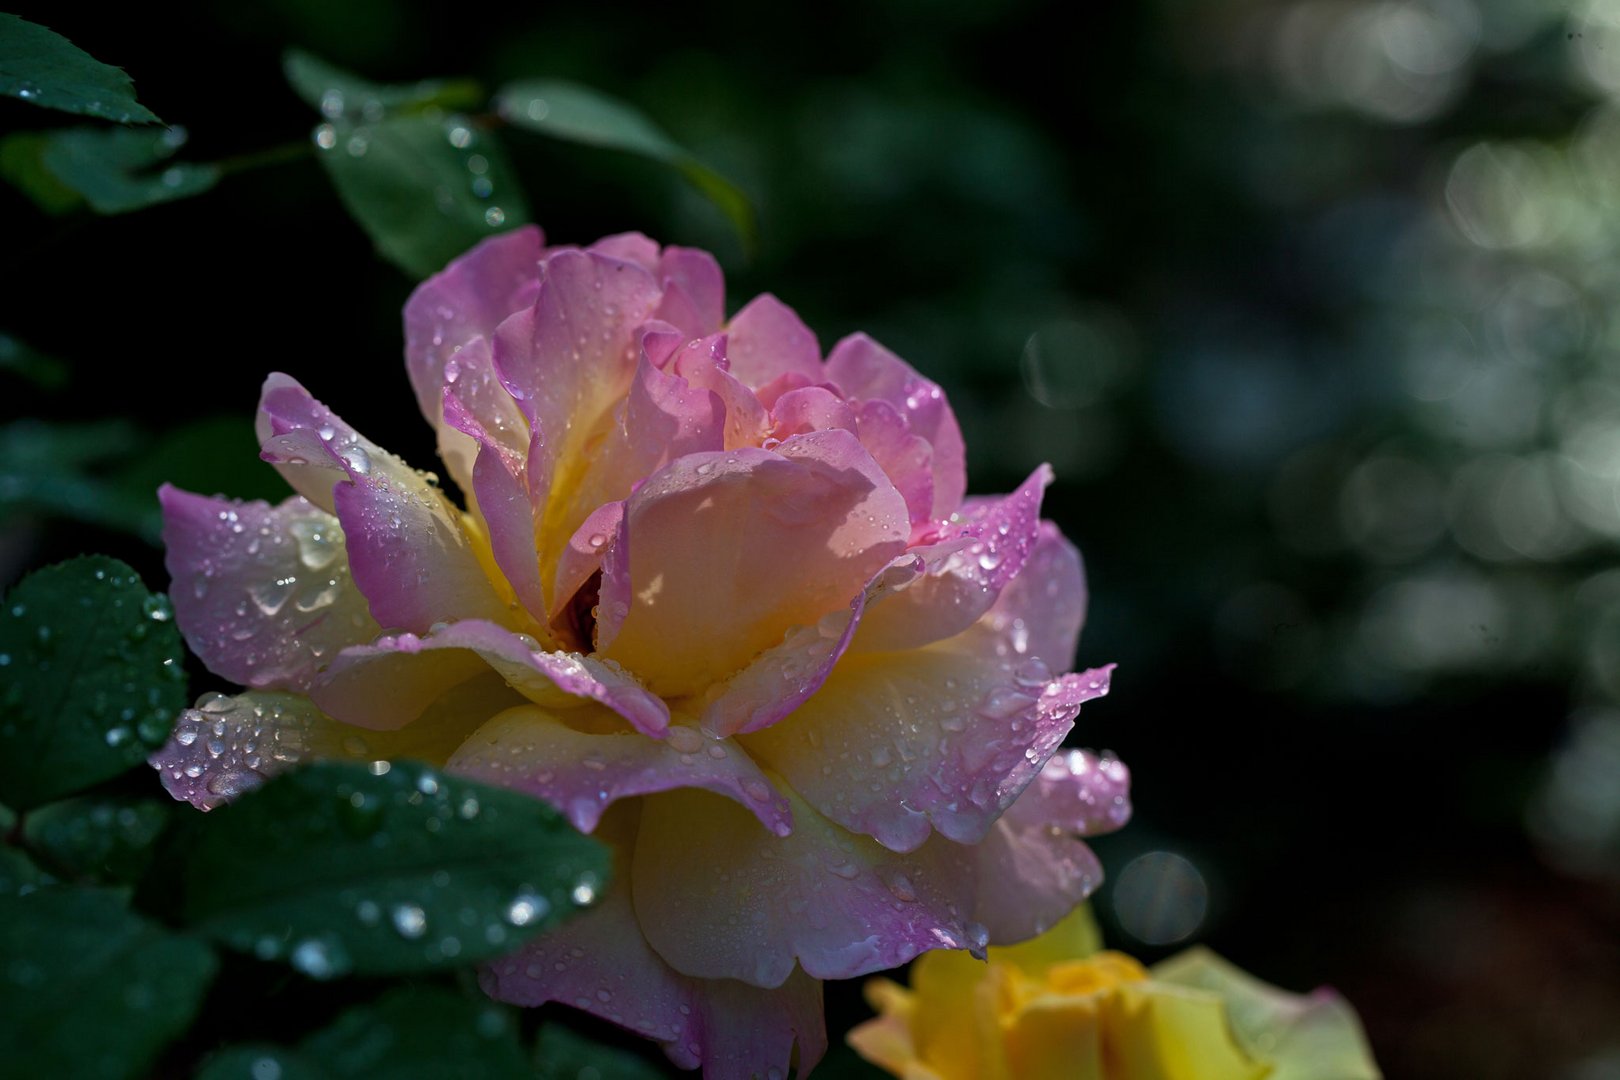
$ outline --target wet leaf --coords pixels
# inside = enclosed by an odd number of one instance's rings
[[[163,741],[186,698],[182,645],[167,598],[149,592],[131,567],[111,558],[89,555],[29,574],[8,595],[0,614],[0,774],[0,799],[22,811],[104,781],[138,764]]]
[[[722,175],[700,162],[635,107],[584,86],[560,80],[525,80],[505,85],[497,95],[497,107],[502,117],[515,126],[570,142],[627,152],[647,157],[673,167],[728,217],[749,249],[753,247],[757,230],[755,210],[746,195]]]
[[[482,88],[472,80],[425,80],[409,84],[377,84],[345,71],[296,48],[285,55],[283,65],[286,78],[301,98],[329,119],[346,119],[377,122],[387,113],[417,111],[434,107],[448,110],[477,108],[483,98]]]
[[[106,884],[133,883],[152,861],[152,846],[176,810],[173,802],[117,796],[87,796],[49,804],[31,813],[26,820],[24,834],[30,849],[39,853],[50,865],[67,874],[96,879]]]
[[[58,33],[10,14],[0,13],[0,93],[45,107],[123,123],[161,123],[159,118],[135,100],[133,82],[122,70],[96,60]]]
[[[104,214],[122,213],[199,194],[213,187],[222,174],[218,165],[178,163],[158,168],[184,145],[187,134],[178,126],[161,131],[81,127],[47,134],[39,157],[44,166],[61,184],[83,196],[93,209]]]
[[[322,764],[282,774],[197,823],[184,847],[182,919],[215,940],[266,959],[284,959],[312,977],[427,970],[469,964],[503,953],[592,900],[606,882],[609,858],[600,843],[581,835],[546,805],[516,793],[443,775],[424,765],[401,761],[377,776],[370,765]]]
[[[197,939],[173,933],[128,911],[117,896],[106,890],[46,887],[22,896],[0,896],[0,1045],[6,1046],[6,1073],[21,1077],[123,1078],[143,1075],[156,1054],[188,1025],[213,977],[217,961],[206,945]]]
[[[397,1080],[494,1080],[527,1078],[531,1075],[517,1036],[517,1027],[511,1010],[487,1000],[475,1000],[435,986],[396,989],[375,1002],[352,1009],[331,1026],[307,1038],[299,1048],[308,1059],[320,1062],[333,1077],[384,1076]]]
[[[587,1075],[599,1080],[659,1080],[666,1075],[664,1071],[630,1052],[596,1043],[558,1024],[549,1024],[541,1030],[535,1053],[535,1080],[572,1080]]]
[[[0,894],[17,895],[30,892],[44,885],[50,884],[55,880],[41,869],[21,850],[8,846],[0,846]]]
[[[391,116],[373,124],[339,120],[322,126],[317,135],[321,161],[349,212],[368,233],[379,252],[415,279],[430,276],[482,238],[529,221],[527,204],[497,139],[463,116],[424,114]]]

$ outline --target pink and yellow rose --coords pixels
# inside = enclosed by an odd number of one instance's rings
[[[164,489],[165,536],[178,623],[210,670],[249,689],[233,697],[211,695],[185,714],[155,763],[173,794],[207,809],[301,759],[412,757],[541,798],[614,848],[614,878],[597,906],[483,972],[490,994],[520,1004],[565,1001],[660,1041],[674,1062],[723,1078],[810,1068],[824,1049],[819,980],[869,974],[934,949],[971,949],[1028,938],[1062,918],[1101,878],[1082,836],[1119,827],[1129,814],[1126,769],[1114,759],[1058,750],[1083,702],[1107,692],[1108,668],[1069,674],[1087,596],[1078,553],[1038,512],[1050,475],[1044,465],[1010,496],[966,500],[962,435],[940,388],[862,334],[841,340],[827,356],[792,310],[765,294],[727,318],[721,272],[710,255],[625,234],[582,249],[547,246],[532,227],[487,241],[417,289],[405,309],[408,375],[465,510],[437,482],[361,436],[286,374],[266,380],[257,421],[263,454],[298,493],[276,507]]]

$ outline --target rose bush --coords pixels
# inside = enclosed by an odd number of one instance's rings
[[[913,965],[910,990],[881,978],[868,983],[867,996],[881,1016],[852,1030],[848,1040],[864,1057],[905,1080],[1378,1080],[1380,1075],[1353,1009],[1331,989],[1298,996],[1265,984],[1202,948],[1191,949],[1148,969],[1127,954],[1100,950],[1100,939],[1086,909],[1082,907],[1045,934],[1019,946],[989,949],[988,965],[956,954],[933,952]]]
[[[465,511],[426,475],[366,440],[285,374],[267,379],[257,420],[263,453],[298,493],[278,506],[162,490],[175,616],[189,643],[212,671],[249,689],[200,701],[153,760],[173,794],[206,809],[301,759],[414,757],[543,799],[613,847],[614,877],[596,906],[483,972],[490,994],[519,1004],[565,1001],[660,1041],[674,1062],[721,1078],[809,1069],[825,1049],[819,981],[887,969],[929,949],[972,949],[1029,937],[1060,919],[1096,885],[1101,871],[1079,836],[1118,827],[1129,814],[1126,770],[1114,759],[1058,750],[1083,702],[1107,692],[1108,669],[1069,674],[1086,598],[1077,551],[1039,514],[1046,467],[1007,497],[966,500],[961,432],[940,389],[866,336],[847,337],[826,356],[794,312],[765,294],[726,320],[721,272],[708,254],[619,235],[584,249],[548,247],[532,227],[487,241],[417,289],[405,309],[409,376]]]

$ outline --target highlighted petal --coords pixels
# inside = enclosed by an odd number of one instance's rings
[[[343,525],[351,572],[379,625],[423,631],[436,621],[454,618],[508,618],[510,606],[494,590],[458,512],[428,478],[361,437],[291,378],[276,373],[266,381],[258,423],[265,459],[274,462],[291,484],[313,502],[330,507]]]
[[[704,389],[714,394],[724,405],[723,447],[727,450],[760,445],[770,427],[768,413],[755,394],[727,370],[727,338],[722,334],[689,342],[674,353],[667,367],[695,387]]]
[[[966,948],[970,939],[957,914],[959,877],[940,875],[928,862],[893,853],[864,838],[849,835],[789,793],[794,819],[794,833],[784,838],[767,833],[744,809],[706,792],[679,790],[648,798],[643,806],[632,880],[636,910],[650,944],[677,970],[698,978],[733,978],[759,987],[780,986],[793,973],[796,960],[812,978],[845,978],[901,964],[923,951],[939,947]]]
[[[908,524],[902,499],[849,432],[833,431],[794,437],[773,452],[754,449],[688,455],[653,475],[626,503],[625,521],[606,558],[597,626],[600,655],[638,673],[655,692],[670,698],[698,692],[733,675],[763,651],[782,642],[791,627],[814,625],[824,614],[845,607],[872,575],[903,550]]]
[[[656,271],[665,292],[656,317],[677,327],[690,339],[718,332],[724,318],[724,283],[722,270],[712,255],[699,249],[671,246],[664,249]]]
[[[245,503],[195,495],[166,485],[158,493],[164,516],[165,563],[174,582],[172,597],[179,626],[191,648],[215,674],[250,687],[302,688],[343,647],[372,639],[378,631],[364,597],[351,582],[342,529],[335,518],[296,496],[273,508],[262,502]]]
[[[912,649],[953,636],[974,624],[996,603],[1002,591],[1015,581],[1043,535],[1039,515],[1043,491],[1051,481],[1051,470],[1043,464],[1012,494],[998,499],[976,500],[940,529],[940,539],[934,544],[912,549],[911,554],[921,556],[927,564],[927,572],[879,604],[875,602],[853,647],[865,652]],[[1074,603],[1071,594],[1054,595],[1048,606]],[[1021,597],[1042,584],[1030,578]],[[1050,582],[1047,589],[1069,585],[1068,579]],[[1083,588],[1078,599],[1083,611]]]
[[[731,372],[752,389],[761,389],[787,373],[804,377],[810,383],[819,383],[824,378],[819,346],[815,336],[794,311],[770,294],[762,294],[743,307],[733,318],[728,327]]]
[[[544,251],[544,239],[538,227],[526,226],[482,242],[414,290],[404,309],[407,368],[421,411],[438,432],[440,455],[462,490],[469,491],[476,448],[460,435],[462,430],[445,422],[441,409],[444,390],[454,388],[463,405],[484,429],[516,451],[528,441],[522,416],[494,373],[488,341],[502,320],[533,303],[539,287],[539,263]]]
[[[874,400],[861,403],[857,423],[861,441],[904,496],[914,525],[920,525],[934,521],[934,500],[933,449],[927,440],[913,433],[904,417],[886,401]]]
[[[777,835],[787,835],[793,824],[788,804],[740,747],[727,740],[707,739],[691,727],[672,726],[663,741],[613,727],[603,709],[552,714],[534,705],[514,707],[480,727],[454,755],[449,766],[455,772],[541,798],[558,809],[581,831],[592,832],[608,806],[620,799],[680,788],[700,788],[726,796],[757,816],[761,824]]]
[[[601,704],[646,734],[659,735],[669,725],[669,710],[664,703],[641,687],[634,677],[593,657],[569,653],[540,651],[535,640],[480,620],[467,620],[437,628],[422,638],[410,633],[381,637],[374,644],[346,649],[310,688],[311,695],[328,714],[358,726],[378,730],[398,729],[415,718],[444,692],[491,667],[528,700],[551,709],[575,709],[591,701]]]
[[[1103,869],[1089,846],[1074,836],[1043,825],[1034,827],[1003,819],[994,825],[981,843],[974,847],[976,888],[973,917],[993,944],[1010,944],[1027,940],[1055,925],[1102,883]]]
[[[759,1077],[787,1076],[791,1060],[797,1076],[806,1077],[826,1053],[826,1036],[821,983],[798,969],[780,986],[768,991],[728,979],[700,983],[707,1047],[704,1057],[704,1080],[754,1080]]]
[[[826,377],[838,385],[849,397],[862,401],[883,400],[907,419],[910,431],[928,441],[932,449],[934,486],[931,518],[941,520],[957,509],[966,491],[965,450],[960,429],[940,387],[916,372],[900,358],[865,335],[857,333],[840,341],[826,360]]]
[[[1004,820],[1023,827],[1049,827],[1088,836],[1099,835],[1117,830],[1127,823],[1131,814],[1129,795],[1130,773],[1124,763],[1111,754],[1097,755],[1089,751],[1074,749],[1054,754],[1031,784],[1007,811]]]

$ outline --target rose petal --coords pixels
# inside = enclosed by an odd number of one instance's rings
[[[754,393],[727,370],[727,338],[722,334],[688,342],[674,354],[667,367],[694,387],[712,392],[724,405],[723,447],[728,450],[760,445],[769,430],[769,415]]]
[[[907,420],[885,400],[862,401],[858,411],[857,428],[861,441],[904,496],[914,525],[931,524],[934,519],[933,506],[934,498],[933,450],[927,440],[913,433]]]
[[[166,744],[148,758],[170,795],[206,811],[262,783],[265,779],[314,755],[312,735],[324,719],[308,699],[289,693],[253,692],[233,697],[213,693],[202,696],[196,708],[182,711]]]
[[[868,579],[903,549],[907,523],[902,499],[849,432],[833,431],[794,437],[773,452],[754,449],[687,455],[654,474],[627,502],[624,524],[605,558],[597,627],[600,655],[638,673],[654,691],[669,698],[693,693],[730,677],[761,652],[781,642],[794,625],[813,625],[822,615],[846,606]]]
[[[341,648],[371,639],[378,631],[365,599],[351,582],[342,529],[336,519],[296,496],[277,506],[204,497],[165,485],[158,491],[164,519],[165,564],[175,584],[171,591],[178,625],[191,648],[216,675],[250,687],[301,687]]]
[[[798,969],[781,986],[767,990],[730,980],[715,980],[699,983],[707,1045],[703,1059],[704,1080],[755,1080],[759,1077],[787,1076],[792,1061],[797,1076],[808,1076],[824,1055],[827,1047],[821,983]]]
[[[534,306],[508,317],[494,333],[494,366],[533,430],[528,466],[530,489],[538,493],[566,487],[567,473],[585,459],[582,447],[628,388],[638,358],[635,329],[650,317],[661,295],[654,278],[637,265],[593,252],[561,251],[543,261],[540,290]]]
[[[527,487],[523,457],[494,438],[449,387],[444,394],[444,415],[447,425],[475,440],[478,450],[469,480],[473,504],[486,526],[493,559],[525,609],[538,620],[547,619],[547,606],[536,554],[536,526],[534,509]]]
[[[857,420],[855,412],[847,403],[823,386],[808,386],[786,391],[777,398],[771,408],[771,437],[781,440],[812,431],[838,429],[857,431]]]
[[[682,330],[688,338],[700,337],[718,332],[724,319],[724,283],[722,270],[712,255],[699,249],[672,246],[665,248],[659,261],[657,274],[665,293],[656,316]]]
[[[495,591],[457,511],[429,479],[360,436],[287,375],[274,374],[266,380],[259,419],[264,458],[277,464],[285,477],[313,503],[329,505],[342,524],[353,580],[370,603],[372,615],[380,625],[422,631],[437,621],[461,617],[505,620],[512,615],[510,604]]]
[[[910,550],[928,563],[928,572],[879,603],[874,603],[853,646],[856,652],[896,651],[912,649],[953,636],[980,620],[1010,583],[1014,582],[1043,535],[1039,515],[1043,491],[1051,481],[1051,470],[1043,464],[1014,492],[1000,499],[976,500],[955,520],[942,525],[938,542]],[[1028,594],[1041,585],[1031,577],[1018,596],[1040,610],[1039,597]],[[1048,606],[1071,604],[1069,596],[1053,595]]]
[[[770,294],[762,294],[745,305],[731,320],[728,327],[728,354],[732,373],[749,387],[759,389],[786,374],[797,374],[813,384],[824,379],[819,345],[815,336],[793,310]]]
[[[639,232],[626,232],[605,237],[590,245],[587,251],[634,264],[654,275],[657,271],[661,248],[656,242]]]
[[[539,262],[544,253],[544,239],[538,227],[526,226],[483,241],[412,292],[404,310],[407,368],[421,411],[438,432],[440,456],[463,491],[469,490],[476,448],[442,418],[442,394],[453,387],[464,406],[484,429],[516,451],[528,438],[521,414],[494,374],[488,340],[503,319],[533,303],[539,287]]]
[[[705,708],[702,719],[703,731],[719,736],[729,736],[769,727],[795,710],[819,688],[847,648],[859,623],[865,600],[864,592],[846,609],[823,616],[814,626],[792,628],[782,643],[763,652],[742,671],[727,681]]]
[[[706,738],[692,727],[671,726],[662,741],[624,730],[591,731],[608,726],[588,711],[552,714],[536,706],[519,706],[503,713],[481,726],[451,758],[452,771],[539,797],[560,810],[580,831],[591,832],[609,805],[623,798],[688,787],[700,788],[728,797],[752,812],[767,829],[783,836],[793,828],[789,806],[742,749],[730,741]]]
[[[944,519],[959,506],[966,489],[965,450],[960,429],[940,387],[919,374],[901,359],[865,335],[855,334],[840,341],[826,360],[826,377],[838,385],[847,395],[860,401],[885,400],[906,418],[911,432],[927,440],[932,447],[934,486],[931,518]]]
[[[1089,846],[1074,836],[1046,826],[1029,826],[1005,819],[997,822],[973,851],[977,871],[973,917],[991,943],[1001,945],[1028,940],[1054,925],[1101,885],[1104,870]]]
[[[760,987],[781,986],[799,963],[812,978],[845,978],[901,964],[929,948],[967,946],[969,937],[959,916],[959,879],[937,875],[927,862],[889,851],[867,839],[849,835],[789,792],[795,831],[785,838],[770,834],[741,807],[707,792],[681,789],[649,797],[644,804],[631,875],[634,901],[643,930],[655,950],[676,970],[697,978],[732,978]]]
[[[364,728],[389,731],[410,722],[445,691],[491,667],[527,699],[548,708],[569,710],[591,701],[605,706],[646,734],[659,735],[670,723],[666,704],[642,688],[634,677],[594,657],[539,650],[534,640],[480,620],[466,620],[435,629],[421,638],[409,633],[380,638],[373,644],[345,649],[311,686],[310,695],[330,715]]]
[[[1127,823],[1131,814],[1129,794],[1130,774],[1124,763],[1110,754],[1098,755],[1086,750],[1073,749],[1054,754],[1029,786],[1009,808],[1003,818],[1010,823],[1031,828],[1047,827],[1092,836],[1115,831]]]

